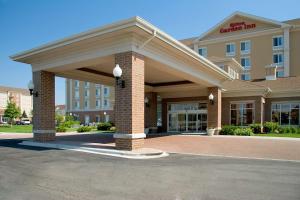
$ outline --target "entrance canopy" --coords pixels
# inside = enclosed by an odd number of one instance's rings
[[[138,53],[145,57],[145,90],[156,92],[172,92],[185,90],[197,90],[215,86],[221,87],[222,82],[231,78],[228,73],[183,44],[157,28],[140,17],[134,17],[129,19],[85,32],[60,40],[11,56],[13,60],[29,64],[31,64],[33,72],[40,71],[46,71],[54,73],[57,76],[109,85],[114,85],[114,79],[112,72],[115,65],[115,54],[131,51]]]

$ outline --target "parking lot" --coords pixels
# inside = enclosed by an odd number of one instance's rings
[[[244,199],[254,200],[264,199],[280,200],[284,199],[295,200],[300,198],[300,163],[292,162],[227,158],[172,154],[168,157],[148,160],[132,160],[71,151],[52,149],[26,147],[18,145],[19,140],[0,140],[0,199],[34,199],[42,200],[55,199],[128,199],[219,199],[225,200]]]

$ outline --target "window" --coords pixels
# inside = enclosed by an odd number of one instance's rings
[[[233,103],[230,105],[231,113],[231,125],[244,126],[246,126],[252,124],[254,121],[254,104],[252,103]]]
[[[273,37],[273,50],[282,49],[283,47],[283,36],[277,36]]]
[[[85,82],[84,84],[85,88],[87,88],[91,85],[90,84],[89,82]]]
[[[249,41],[241,41],[240,46],[241,54],[249,54],[251,50],[251,42]]]
[[[96,101],[96,108],[100,108],[100,100],[98,98]]]
[[[79,87],[79,82],[80,81],[76,80],[74,82],[75,87],[79,88],[77,87]]]
[[[272,103],[272,109],[271,113],[272,119],[273,122],[277,122],[281,125],[298,126],[300,125],[299,120],[299,111],[300,103]]]
[[[274,64],[279,66],[283,66],[283,54],[281,53],[277,53],[273,54],[273,62]]]
[[[90,121],[90,116],[89,115],[85,115],[85,125],[89,125]]]
[[[241,59],[241,63],[242,67],[246,70],[249,70],[251,67],[251,62],[249,57],[242,57]]]
[[[207,57],[207,47],[202,47],[198,49],[199,54],[204,57]]]
[[[86,100],[84,102],[84,108],[87,109],[89,108],[89,102],[90,101]]]
[[[222,69],[225,70],[225,66],[226,65],[222,64],[217,65]]]
[[[76,99],[80,97],[79,94],[79,89],[77,87],[75,90],[75,97]]]
[[[104,96],[107,97],[109,96],[109,88],[108,87],[104,87]]]
[[[251,80],[251,76],[249,72],[243,72],[245,73],[241,74],[241,79],[246,81]]]
[[[105,108],[109,107],[109,104],[107,99],[104,99],[104,106]]]
[[[95,86],[96,88],[101,87],[101,84],[95,84]]]
[[[100,95],[100,88],[96,88],[95,93],[96,97],[99,97]]]
[[[233,43],[228,43],[230,44],[226,44],[226,56],[235,56],[235,44]]]
[[[87,88],[85,91],[85,97],[88,98],[89,96],[89,90]]]
[[[80,109],[80,101],[78,100],[76,101],[75,102],[75,109]]]
[[[284,71],[282,70],[280,71],[276,71],[276,77],[284,77]]]
[[[95,120],[97,123],[100,122],[101,118],[100,120],[100,115],[96,115]]]

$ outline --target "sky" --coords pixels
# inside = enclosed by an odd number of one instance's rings
[[[9,56],[14,54],[52,41],[111,23],[134,16],[140,16],[175,38],[180,39],[198,36],[222,20],[233,12],[240,11],[280,21],[297,18],[300,18],[300,0],[294,0],[277,1],[273,0],[168,0],[25,0],[0,0],[0,85],[15,87],[27,88],[27,83],[32,79],[31,66],[29,65],[16,62],[10,60]],[[65,104],[65,82],[63,78],[56,78],[56,104]]]

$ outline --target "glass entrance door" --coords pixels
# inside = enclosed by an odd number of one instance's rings
[[[173,104],[169,105],[168,120],[168,131],[171,132],[205,132],[207,127],[207,107],[206,103],[197,103],[199,104],[192,103],[188,104],[187,103],[183,104]]]

